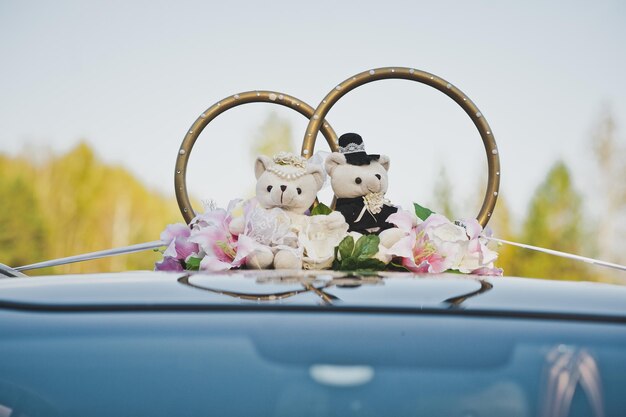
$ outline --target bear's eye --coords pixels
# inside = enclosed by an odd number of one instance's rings
[[[355,181],[356,184],[360,184],[362,181],[363,180],[359,177],[358,176],[355,180]]]
[[[301,194],[302,192],[301,188],[298,188],[296,189],[298,194]]]
[[[272,185],[270,185],[267,187],[267,191],[270,192],[272,189],[273,188]]]
[[[375,174],[376,178],[380,180],[381,179],[381,175],[379,174]]]

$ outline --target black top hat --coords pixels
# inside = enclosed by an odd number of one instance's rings
[[[380,155],[376,154],[366,154],[362,137],[355,133],[345,133],[339,137],[338,142],[339,148],[339,152],[345,156],[348,164],[357,165],[368,165],[370,161],[379,159]]]

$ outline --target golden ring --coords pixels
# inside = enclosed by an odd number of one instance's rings
[[[483,227],[487,224],[492,214],[497,200],[500,180],[500,164],[498,152],[494,136],[485,118],[474,103],[461,91],[455,86],[443,79],[432,74],[412,68],[396,67],[385,67],[362,72],[346,79],[327,94],[315,110],[308,124],[303,141],[302,156],[310,155],[313,151],[317,134],[326,124],[324,120],[329,111],[336,102],[351,90],[368,83],[385,79],[404,79],[419,82],[430,86],[442,92],[458,103],[469,116],[480,133],[487,156],[488,166],[488,181],[486,193],[477,220]],[[331,143],[330,147],[332,151],[337,151],[337,143]]]
[[[314,109],[309,105],[301,100],[289,95],[272,91],[249,91],[227,97],[211,106],[199,116],[191,126],[184,138],[178,152],[175,168],[175,193],[179,208],[184,219],[188,224],[195,216],[195,212],[192,207],[187,190],[186,173],[189,156],[198,137],[205,127],[220,114],[230,109],[244,104],[258,102],[270,103],[284,106],[295,110],[309,119],[314,116]],[[321,131],[332,149],[338,137],[330,125],[324,121]],[[310,157],[307,152],[303,151],[303,156]]]

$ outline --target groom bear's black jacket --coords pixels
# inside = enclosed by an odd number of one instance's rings
[[[365,206],[363,197],[356,197],[354,198],[338,198],[336,204],[335,210],[341,212],[349,226],[349,231],[364,234],[378,234],[382,231],[394,227],[394,225],[386,221],[389,216],[398,211],[397,207],[384,204],[380,212],[375,215],[366,210],[365,211],[358,222],[356,221],[363,210]]]

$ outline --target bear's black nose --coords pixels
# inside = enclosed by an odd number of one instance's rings
[[[281,185],[280,187],[283,192],[287,189],[287,186],[285,185]]]

